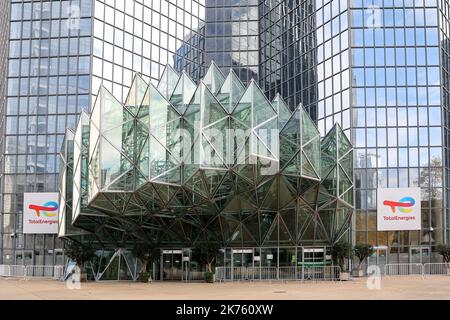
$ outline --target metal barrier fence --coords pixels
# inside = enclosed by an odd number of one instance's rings
[[[396,264],[386,264],[385,267],[384,274],[387,276],[393,276],[414,275],[423,275],[423,268],[424,270],[423,264],[417,263],[400,263]]]
[[[424,274],[425,276],[434,275],[450,275],[450,264],[448,263],[425,263],[424,266]]]
[[[203,281],[205,279],[204,272],[200,271],[195,271],[191,270],[188,275],[188,281]]]
[[[64,273],[64,266],[44,266],[30,265],[26,266],[22,265],[0,265],[0,277],[25,278],[44,278],[59,279],[57,280],[63,279]]]
[[[25,277],[26,275],[26,267],[22,265],[1,265],[0,268],[0,276],[7,277],[14,277],[12,278],[19,277]]]
[[[339,279],[340,273],[340,268],[337,266],[310,266],[296,267],[291,267],[216,267],[216,280],[221,282],[224,281],[243,281],[247,280],[252,281],[268,281],[272,280],[293,281],[334,281]]]

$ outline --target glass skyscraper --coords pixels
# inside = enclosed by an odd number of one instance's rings
[[[23,192],[57,191],[59,160],[57,155],[67,128],[74,127],[80,109],[90,110],[101,84],[123,103],[135,73],[140,73],[145,81],[156,84],[167,62],[178,72],[185,70],[195,82],[203,77],[212,59],[226,75],[231,67],[246,85],[254,77],[270,101],[279,93],[292,110],[302,103],[324,136],[337,122],[354,145],[355,188],[356,208],[352,225],[353,242],[376,245],[376,255],[369,260],[374,263],[427,262],[434,259],[432,247],[447,240],[450,212],[448,208],[450,157],[449,125],[450,100],[449,61],[450,43],[449,2],[444,0],[288,0],[131,0],[81,0],[27,1],[11,0],[2,2],[1,14],[10,16],[1,20],[0,36],[10,48],[0,48],[0,55],[8,50],[6,98],[0,121],[2,153],[1,174],[0,263],[24,263],[44,264],[61,263],[60,241],[51,235],[22,235],[22,210]],[[378,232],[376,220],[376,188],[420,187],[422,191],[422,231]]]
[[[271,97],[279,91],[286,100],[303,103],[317,123],[322,135],[338,122],[355,145],[355,182],[356,210],[353,223],[353,242],[375,245],[376,255],[369,259],[371,263],[428,262],[436,258],[432,247],[444,242],[448,231],[448,211],[445,204],[448,185],[448,120],[448,17],[449,1],[425,0],[373,0],[369,1],[355,0],[349,2],[336,0],[296,1],[269,0],[261,2],[261,85]],[[422,195],[422,230],[377,232],[376,188],[420,187]]]
[[[47,265],[63,263],[61,241],[53,235],[22,235],[23,192],[57,192],[60,148],[67,128],[74,128],[81,109],[90,110],[101,83],[121,101],[125,100],[135,73],[139,73],[148,82],[159,78],[165,65],[170,64],[180,71],[184,68],[196,80],[203,72],[203,61],[205,0],[176,1],[154,0],[70,0],[35,1],[7,0],[0,3],[1,24],[0,29],[1,58],[8,52],[7,64],[8,70],[7,82],[0,81],[0,91],[6,86],[6,108],[0,99],[1,112],[0,126],[4,128],[0,141],[3,145],[1,175],[2,196],[0,226],[0,264],[26,264]],[[0,77],[4,68],[0,69]]]

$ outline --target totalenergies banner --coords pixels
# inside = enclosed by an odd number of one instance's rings
[[[58,234],[58,220],[59,198],[59,193],[24,193],[24,199],[23,234]]]
[[[378,231],[392,231],[415,230],[421,230],[421,195],[420,188],[379,188],[377,191],[377,219]]]

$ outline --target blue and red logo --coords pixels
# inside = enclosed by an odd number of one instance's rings
[[[397,213],[396,212],[397,207],[401,213],[409,213],[413,211],[411,208],[415,205],[415,199],[412,197],[405,197],[397,201],[391,201],[387,200],[383,202],[384,205],[390,207],[393,213]]]
[[[51,201],[49,202],[48,202],[43,205],[38,205],[30,204],[29,207],[30,210],[34,210],[37,217],[54,217],[57,215],[57,211],[59,207],[59,205],[55,202]]]

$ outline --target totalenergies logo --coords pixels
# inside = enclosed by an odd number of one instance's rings
[[[30,210],[34,210],[37,217],[55,217],[57,214],[56,210],[57,211],[59,207],[59,206],[56,202],[50,201],[52,202],[48,202],[43,205],[38,205],[30,204],[29,207]]]
[[[415,204],[416,203],[414,198],[410,197],[404,197],[397,202],[397,201],[391,201],[387,200],[383,202],[384,205],[390,207],[393,213],[397,213],[396,212],[397,207],[401,213],[410,213],[413,211],[412,208]]]

